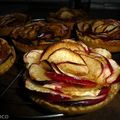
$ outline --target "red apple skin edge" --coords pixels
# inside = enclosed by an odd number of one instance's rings
[[[73,84],[80,85],[82,87],[94,87],[98,84],[97,83],[90,81],[86,79],[80,78],[82,79],[78,78],[80,79],[76,78],[73,77],[69,76],[68,76],[64,74],[60,74],[53,72],[46,72],[45,74],[51,79],[59,82],[63,82]]]

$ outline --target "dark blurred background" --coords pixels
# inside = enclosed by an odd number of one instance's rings
[[[0,15],[7,14],[5,13],[18,12],[22,12],[27,14],[33,17],[34,18],[43,18],[47,16],[49,12],[55,11],[62,7],[77,8],[81,8],[88,12],[90,18],[114,18],[119,19],[120,13],[120,0],[0,0]]]

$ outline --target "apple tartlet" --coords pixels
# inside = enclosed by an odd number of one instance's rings
[[[32,100],[38,104],[49,109],[53,111],[70,115],[79,114],[93,111],[98,109],[109,103],[113,99],[117,93],[119,89],[120,75],[120,66],[113,60],[110,52],[104,49],[99,48],[93,49],[88,48],[84,43],[80,42],[76,42],[69,39],[65,39],[60,42],[55,43],[50,46],[44,50],[33,50],[25,54],[23,58],[26,65],[25,83],[25,87],[28,91]]]
[[[44,49],[50,45],[51,44],[55,42],[57,42],[65,38],[70,38],[71,32],[71,28],[66,25],[62,23],[47,23],[47,22],[43,20],[38,20],[40,21],[34,21],[23,26],[19,27],[16,28],[12,33],[13,43],[15,44],[16,48],[17,48],[23,52],[27,52],[33,49]]]
[[[104,48],[110,51],[111,52],[120,52],[120,21],[111,19],[103,19],[99,20],[94,20],[81,22],[77,24],[77,35],[79,39],[80,40],[82,41],[87,45],[94,48],[98,48],[99,47]]]
[[[15,61],[16,57],[15,51],[14,48],[9,45],[7,41],[1,38],[0,39],[0,75],[4,74],[6,72],[11,68]]]
[[[71,29],[74,29],[74,24],[78,22],[79,21],[81,21],[87,19],[87,15],[88,16],[86,12],[84,10],[80,9],[72,9],[65,7],[61,8],[58,10],[59,11],[49,13],[49,15],[47,19],[49,20],[47,21],[54,22],[62,22],[67,25],[71,27]]]
[[[30,20],[30,17],[25,14],[21,13],[10,13],[12,14],[8,14],[1,16],[0,17],[0,36],[3,36],[1,37],[6,36],[10,36],[12,31],[18,26],[24,25],[26,22]]]

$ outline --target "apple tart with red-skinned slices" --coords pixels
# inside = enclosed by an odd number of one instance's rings
[[[16,58],[16,54],[14,48],[8,44],[8,42],[4,39],[0,38],[0,75],[4,74],[6,72],[11,68],[14,63]]]
[[[108,50],[111,52],[120,52],[120,21],[111,19],[96,19],[98,20],[83,21],[78,23],[77,26],[77,35],[79,39],[80,40],[82,41],[87,45],[94,48],[98,48],[98,47],[107,49]]]
[[[23,52],[27,52],[33,49],[44,49],[50,45],[51,44],[55,42],[57,42],[61,40],[66,38],[70,38],[71,32],[71,28],[63,23],[48,23],[44,20],[40,20],[36,21],[33,21],[29,23],[26,24],[26,25],[18,27],[12,32],[12,36],[13,40],[12,40],[17,49],[18,49]]]
[[[25,88],[27,88],[30,94],[31,99],[38,104],[49,109],[53,111],[62,113],[70,115],[84,113],[93,111],[98,109],[109,103],[113,99],[117,93],[119,89],[120,79],[120,66],[113,60],[110,52],[104,49],[99,48],[93,49],[87,47],[84,43],[80,42],[76,42],[69,39],[65,39],[60,42],[55,43],[50,46],[44,50],[33,50],[25,54],[23,58],[26,65],[25,84]]]

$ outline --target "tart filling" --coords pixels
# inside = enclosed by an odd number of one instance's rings
[[[81,42],[77,43],[74,41],[67,39],[60,42],[54,44],[50,46],[45,50],[44,51],[38,50],[33,50],[29,52],[24,55],[24,61],[26,65],[27,71],[26,69],[25,87],[29,90],[36,94],[42,99],[49,102],[50,103],[58,105],[67,106],[88,106],[97,104],[103,101],[111,94],[111,90],[113,85],[119,82],[120,72],[120,68],[118,64],[113,60],[112,61],[111,55],[107,50],[98,48],[94,49],[91,49]]]

